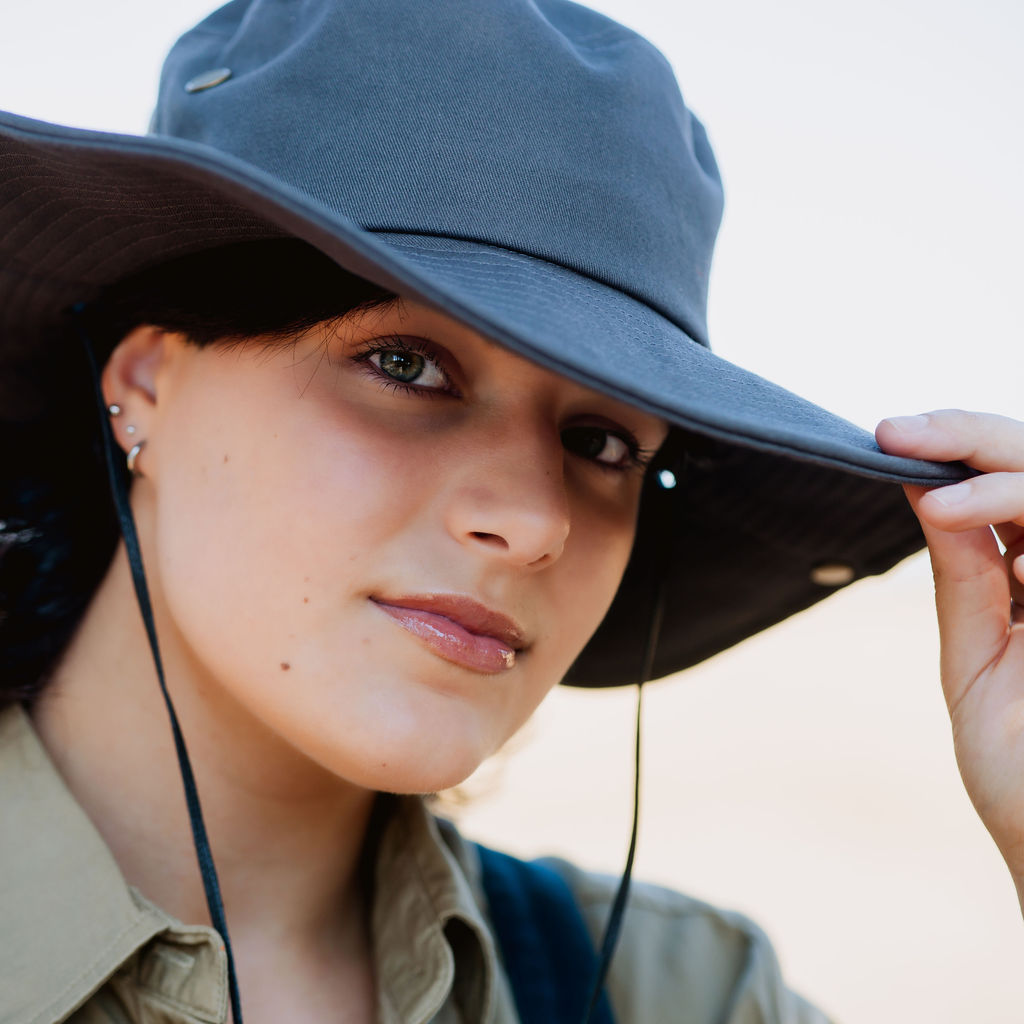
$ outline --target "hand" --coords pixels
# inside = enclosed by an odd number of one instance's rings
[[[882,421],[876,430],[878,445],[891,454],[934,460],[961,460],[986,474],[962,483],[929,490],[910,486],[904,488],[927,538],[933,570],[941,649],[941,680],[952,723],[955,753],[962,778],[973,804],[1011,870],[1024,910],[1024,423],[998,416],[948,410]],[[1001,555],[992,528],[1007,550]]]

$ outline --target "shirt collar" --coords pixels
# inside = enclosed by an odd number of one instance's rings
[[[482,1022],[494,1019],[499,998],[495,941],[480,909],[483,902],[478,860],[451,824],[434,818],[421,798],[400,797],[382,836],[376,862],[376,887],[372,917],[379,996],[378,1015],[381,1022],[432,1019],[451,990],[463,1019]]]
[[[0,934],[0,1024],[43,1023],[63,1019],[134,955],[140,953],[139,982],[191,1007],[200,1019],[215,1022],[226,1016],[225,957],[217,934],[205,926],[184,926],[129,888],[104,841],[63,783],[23,709],[17,706],[0,713],[0,900],[3,909]],[[379,1020],[385,1024],[431,1019],[452,996],[463,1020],[492,1021],[500,998],[495,945],[484,919],[477,860],[453,827],[434,818],[420,797],[399,797],[394,802],[377,844],[372,920]]]

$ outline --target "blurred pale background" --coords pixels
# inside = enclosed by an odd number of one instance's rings
[[[953,405],[1022,414],[1021,334],[1024,149],[1024,6],[1012,0],[862,0],[858,3],[598,0],[592,4],[654,38],[675,66],[688,100],[709,127],[727,186],[727,211],[712,288],[711,328],[716,350],[869,427],[881,416]],[[927,565],[917,557],[882,580],[867,581],[684,676],[649,687],[646,706],[643,816],[637,874],[750,914],[772,935],[791,983],[842,1021],[880,1024],[1024,1021],[1024,930],[1009,877],[959,785],[938,684]],[[465,786],[471,801],[457,813],[469,833],[522,854],[557,852],[593,867],[618,873],[625,852],[630,808],[632,695],[556,692],[509,750]],[[49,120],[118,131],[144,131],[162,54],[172,39],[215,5],[208,0],[61,0],[32,4],[5,0],[0,33],[0,107]]]

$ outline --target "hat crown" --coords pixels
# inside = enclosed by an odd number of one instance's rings
[[[703,128],[687,110],[665,57],[641,36],[596,12],[563,0],[429,0],[234,0],[180,38],[165,63],[152,131],[209,144],[267,172],[371,231],[427,235],[481,242],[535,256],[582,273],[644,302],[706,345],[706,292],[712,249],[721,214],[721,184]],[[196,77],[221,68],[232,73],[214,86],[190,92],[184,86]]]

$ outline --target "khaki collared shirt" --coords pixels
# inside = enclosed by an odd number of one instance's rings
[[[24,712],[16,706],[0,714],[0,1024],[222,1024],[228,1013],[226,958],[218,936],[210,927],[181,924],[125,883],[112,855],[57,773]],[[402,798],[379,839],[372,918],[377,1024],[520,1024],[487,917],[475,851],[450,824],[434,817],[420,798]],[[633,889],[607,985],[618,1024],[827,1024],[827,1019],[785,988],[770,943],[750,921],[665,889],[637,884]],[[601,935],[617,880],[585,873],[563,861],[549,861],[571,884],[593,936]]]

